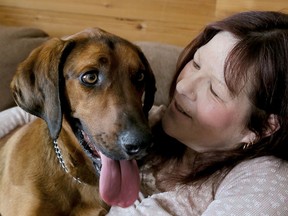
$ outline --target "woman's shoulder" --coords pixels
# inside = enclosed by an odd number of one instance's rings
[[[287,201],[288,199],[288,162],[272,156],[265,156],[248,160],[239,164],[232,169],[223,180],[216,191],[214,204],[212,205],[217,206],[225,204],[227,208],[234,208],[234,211],[239,213],[245,211],[257,213],[264,212],[274,214],[275,212],[288,213]]]
[[[288,181],[288,162],[273,156],[264,156],[252,159],[242,162],[233,168],[227,175],[223,180],[218,189],[218,193],[221,193],[221,190],[231,187],[236,184],[240,184],[241,183],[245,185],[254,184],[253,188],[259,187],[259,191],[261,187],[264,191],[266,185],[278,187],[282,185],[281,183],[283,183],[287,189]]]
[[[265,170],[268,172],[270,171],[271,172],[281,171],[282,169],[286,170],[288,167],[288,162],[274,156],[261,156],[263,157],[259,157],[252,159],[244,161],[237,165],[233,170],[234,171],[249,169],[257,171],[258,169]]]
[[[272,156],[263,156],[261,157],[260,157],[244,161],[239,164],[233,168],[229,174],[227,176],[228,179],[236,175],[239,179],[240,176],[244,177],[257,177],[267,177],[276,178],[281,176],[286,177],[288,176],[288,161],[285,161],[279,158]]]

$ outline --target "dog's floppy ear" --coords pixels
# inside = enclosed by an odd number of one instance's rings
[[[63,65],[67,55],[67,48],[70,43],[56,38],[53,38],[34,50],[32,52],[27,59],[20,64],[11,83],[11,87],[14,99],[18,105],[26,111],[45,120],[48,126],[52,139],[57,139],[61,129],[62,121],[62,114],[59,88],[61,87],[60,82],[62,75]]]
[[[152,70],[150,65],[148,61],[142,52],[140,52],[140,55],[141,59],[145,65],[146,69],[148,72],[145,77],[145,93],[143,109],[145,116],[148,117],[148,113],[152,106],[154,102],[154,100],[156,89],[156,84],[155,77]]]

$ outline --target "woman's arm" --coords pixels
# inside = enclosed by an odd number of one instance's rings
[[[158,203],[157,198],[153,197],[154,196],[144,199],[144,198],[140,192],[139,200],[134,203],[135,204],[127,208],[123,208],[114,206],[112,207],[107,215],[108,216],[124,216],[122,215],[129,216],[152,216],[150,215],[157,216],[170,216],[174,215],[169,213]]]
[[[0,113],[0,138],[4,136],[10,132],[18,127],[36,119],[37,117],[30,114],[26,112],[19,107],[14,107],[1,112]]]

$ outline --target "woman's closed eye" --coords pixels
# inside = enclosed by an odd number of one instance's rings
[[[213,88],[212,84],[210,82],[210,91],[212,94],[214,96],[218,99],[222,100],[218,94],[217,94]]]
[[[209,84],[209,90],[214,98],[220,102],[225,103],[227,103],[230,99],[231,101],[231,97],[229,93],[225,87],[221,84],[216,83],[212,84],[214,83],[210,81]]]
[[[196,70],[200,70],[200,65],[199,64],[195,62],[195,60],[192,61],[193,66]]]

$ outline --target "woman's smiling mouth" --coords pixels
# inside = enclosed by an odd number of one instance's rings
[[[183,106],[179,105],[179,104],[175,99],[174,101],[174,105],[177,111],[181,113],[187,117],[189,118],[193,118],[181,107]]]

